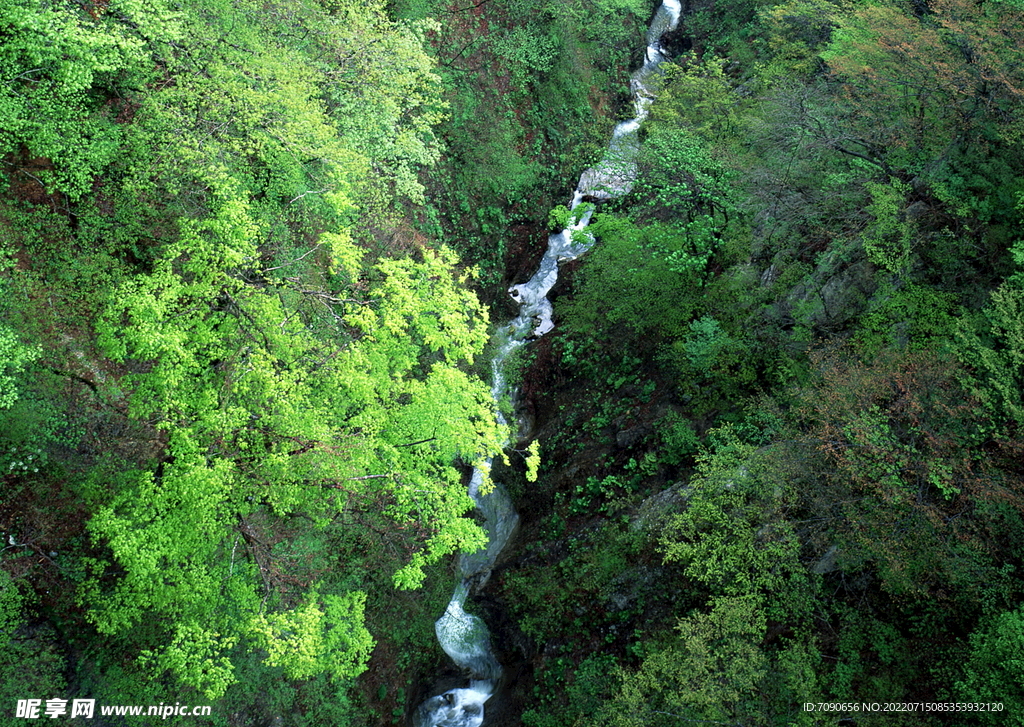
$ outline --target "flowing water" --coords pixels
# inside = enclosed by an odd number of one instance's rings
[[[491,648],[489,630],[480,618],[463,610],[470,592],[485,585],[498,556],[518,525],[518,516],[505,489],[499,484],[483,495],[480,490],[484,474],[478,469],[473,475],[468,489],[482,518],[489,540],[487,548],[459,557],[457,585],[445,612],[434,625],[438,641],[450,658],[470,676],[469,686],[431,697],[418,707],[414,716],[414,727],[480,727],[484,722],[484,703],[491,697],[502,670]],[[631,77],[630,85],[636,116],[616,126],[603,159],[594,167],[586,170],[581,176],[569,206],[574,212],[584,201],[593,202],[617,198],[629,192],[637,176],[638,132],[654,96],[654,81],[665,58],[661,49],[660,37],[676,28],[681,10],[680,0],[664,0],[657,10],[647,32],[645,62]],[[552,307],[547,295],[557,280],[559,263],[574,259],[591,248],[595,239],[586,229],[595,208],[589,204],[574,214],[572,224],[560,233],[549,235],[548,246],[536,273],[526,282],[512,286],[508,292],[520,306],[519,315],[496,333],[496,352],[492,362],[492,395],[497,403],[507,392],[504,364],[515,349],[553,330]],[[499,424],[507,423],[499,412]]]

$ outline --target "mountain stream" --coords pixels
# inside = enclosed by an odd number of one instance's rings
[[[489,539],[486,549],[460,556],[458,567],[459,580],[449,604],[434,626],[440,646],[470,678],[469,687],[450,690],[428,699],[417,707],[413,720],[415,727],[481,727],[484,717],[484,703],[491,697],[502,669],[491,649],[489,632],[482,619],[463,610],[470,592],[484,586],[500,553],[518,525],[518,516],[506,491],[498,482],[488,493],[480,493],[484,473],[476,469],[468,486]],[[595,167],[583,171],[568,208],[573,212],[581,203],[613,199],[629,193],[637,176],[638,131],[654,98],[653,80],[666,56],[662,53],[661,36],[676,28],[681,11],[681,0],[664,0],[656,11],[646,34],[645,64],[632,74],[630,84],[636,116],[616,125],[604,157]],[[594,210],[592,203],[574,215],[569,227],[549,237],[547,250],[535,274],[526,282],[512,286],[508,292],[521,307],[516,318],[496,332],[496,352],[491,362],[493,376],[492,395],[497,403],[508,392],[503,367],[513,350],[553,330],[552,306],[547,296],[557,280],[559,263],[575,259],[593,246],[594,238],[586,229]],[[499,424],[506,424],[503,415],[498,412]]]

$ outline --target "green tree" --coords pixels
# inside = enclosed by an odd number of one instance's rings
[[[612,214],[599,214],[588,228],[601,242],[590,253],[574,298],[563,306],[567,320],[567,327],[588,339],[598,335],[617,340],[638,334],[648,336],[647,344],[667,336],[681,335],[698,303],[696,295],[681,297],[678,292],[693,288],[699,265],[675,265],[669,258],[674,252],[679,259],[688,258],[685,239],[670,225],[652,223],[645,226]]]
[[[943,200],[964,214],[989,215],[1003,205],[984,199],[994,194],[1005,197],[1004,183],[991,172],[995,138],[1016,139],[1020,122],[1011,109],[1017,105],[1022,86],[1019,65],[1015,59],[1020,42],[1020,10],[1007,3],[984,3],[980,10],[961,0],[943,0],[929,7],[932,12],[915,15],[899,4],[867,3],[838,15],[830,46],[821,56],[839,80],[849,106],[840,135],[832,137],[832,148],[870,161],[888,174],[906,181],[922,173]],[[980,174],[979,184],[964,182],[975,174]]]
[[[887,184],[868,183],[867,187],[872,197],[872,202],[867,208],[875,220],[864,233],[863,240],[866,254],[869,260],[890,272],[899,274],[904,271],[908,263],[914,236],[914,227],[901,217],[907,194],[910,190],[910,185],[891,178]]]
[[[162,1],[113,0],[101,4],[60,2],[44,5],[26,0],[11,0],[0,9],[0,31],[5,36],[0,52],[0,113],[6,121],[0,133],[0,156],[20,171],[26,158],[39,157],[45,159],[39,180],[50,191],[62,191],[74,200],[88,192],[96,175],[116,160],[123,134],[103,104],[123,91],[135,91],[152,78],[155,45],[169,43],[180,37],[180,16]]]
[[[209,218],[180,220],[178,240],[166,245],[151,274],[128,280],[115,291],[99,327],[101,344],[114,361],[134,361],[137,372],[125,378],[130,414],[154,427],[167,442],[162,464],[126,472],[88,526],[95,540],[110,548],[111,559],[92,563],[94,576],[82,594],[91,619],[104,634],[129,633],[152,615],[167,618],[168,634],[143,651],[143,661],[210,695],[221,694],[233,680],[230,656],[236,648],[267,648],[268,661],[299,677],[327,669],[343,680],[352,678],[365,666],[370,638],[362,624],[362,592],[338,586],[320,598],[284,589],[253,527],[266,518],[307,517],[315,530],[329,532],[334,523],[356,520],[365,527],[399,531],[407,560],[394,576],[398,587],[414,587],[423,580],[423,567],[458,549],[474,550],[483,543],[483,531],[463,515],[472,507],[456,463],[475,463],[501,449],[488,387],[463,371],[486,343],[486,314],[455,273],[452,253],[423,251],[422,260],[382,260],[366,273],[376,281],[363,298],[358,250],[345,234],[323,235],[321,264],[337,273],[314,288],[302,279],[278,279],[258,265],[259,227],[233,179],[224,176]]]
[[[998,546],[985,533],[992,526],[990,508],[997,504],[1020,509],[1022,504],[1013,479],[985,463],[976,453],[989,425],[978,404],[957,383],[958,373],[953,361],[926,351],[914,353],[882,353],[868,364],[836,354],[815,358],[820,380],[801,395],[801,418],[808,432],[807,442],[824,454],[823,477],[807,503],[818,518],[833,518],[832,537],[838,540],[846,567],[852,571],[869,566],[889,592],[903,597],[924,598],[940,593],[968,599],[979,598],[995,581]]]
[[[790,509],[797,505],[798,485],[788,475],[788,458],[775,451],[746,444],[731,427],[713,433],[714,448],[704,452],[686,493],[686,508],[665,516],[660,540],[666,563],[680,563],[689,581],[707,594],[706,605],[680,618],[676,627],[678,635],[657,640],[634,673],[623,674],[621,691],[604,707],[602,725],[677,724],[679,719],[767,725],[780,721],[810,722],[797,705],[814,690],[815,648],[808,624],[816,595],[816,582],[799,559],[801,545],[790,519]],[[769,622],[794,630],[794,638],[767,645]]]
[[[0,608],[0,696],[8,705],[15,705],[18,699],[26,699],[28,695],[59,694],[66,688],[65,674],[68,666],[58,646],[56,634],[46,624],[29,629],[30,599],[25,597],[17,582],[8,573],[9,562],[5,556],[0,562]],[[13,707],[9,713],[13,719]]]
[[[782,715],[768,713],[763,698],[770,671],[786,669],[785,680],[813,678],[813,661],[805,648],[799,656],[800,666],[784,661],[773,663],[762,647],[767,626],[764,604],[757,595],[713,598],[708,613],[697,613],[679,621],[676,628],[679,634],[675,643],[658,649],[644,659],[639,671],[624,676],[620,692],[603,711],[601,724],[628,727],[643,725],[676,725],[682,720],[731,724],[739,720],[744,724],[769,725],[783,715],[795,724],[809,723],[809,719],[798,713],[793,702],[782,705]],[[803,695],[811,693],[806,682],[800,690]]]
[[[978,715],[982,724],[1024,724],[1020,711],[1024,701],[1024,614],[1018,609],[1013,611],[1005,611],[978,628],[970,637],[971,654],[964,668],[964,678],[956,684],[961,699],[973,702],[999,702],[1003,707],[999,712],[983,712]]]
[[[40,356],[39,348],[23,344],[12,329],[0,322],[0,409],[10,408],[18,399],[18,379],[28,365]]]
[[[691,137],[729,146],[742,127],[745,103],[738,97],[732,81],[725,72],[726,60],[709,55],[699,60],[693,55],[686,55],[664,68],[664,78],[657,92],[657,102],[650,108],[650,125],[653,130],[686,130]]]
[[[1018,428],[1024,426],[1024,401],[1021,394],[1021,374],[1024,363],[1024,291],[1014,284],[1006,283],[992,293],[977,330],[965,327],[958,330],[957,356],[972,368],[972,392],[1001,423]]]

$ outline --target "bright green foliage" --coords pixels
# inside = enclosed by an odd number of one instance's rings
[[[0,8],[0,31],[5,37],[0,49],[0,116],[6,120],[0,135],[0,157],[25,151],[29,157],[43,157],[53,162],[54,172],[44,172],[43,182],[78,199],[89,189],[94,176],[114,161],[121,144],[121,133],[108,113],[98,113],[103,98],[95,92],[100,89],[112,93],[138,88],[151,77],[153,61],[147,44],[170,42],[180,37],[179,16],[160,0],[146,3],[120,0],[88,7],[66,1],[43,6],[27,0],[12,0]]]
[[[526,475],[527,482],[534,482],[537,480],[538,472],[541,462],[540,449],[540,440],[534,439],[527,448],[528,455],[526,459],[526,464],[527,468]]]
[[[396,193],[415,202],[423,202],[423,188],[415,176],[419,167],[437,162],[439,150],[432,128],[444,119],[445,104],[440,99],[440,78],[435,74],[434,61],[424,49],[426,33],[438,30],[438,26],[430,21],[396,23],[387,17],[384,1],[349,1],[330,4],[331,23],[321,30],[323,50],[341,57],[342,63],[326,66],[328,112],[337,125],[345,145],[364,154],[370,159],[372,172],[386,182],[393,184]]]
[[[166,647],[156,653],[146,650],[141,652],[140,663],[158,673],[169,671],[183,684],[194,689],[209,699],[219,699],[235,680],[232,662],[225,654],[237,644],[236,638],[211,631],[197,624],[179,621],[175,624],[173,635]]]
[[[559,232],[564,230],[579,223],[583,216],[589,211],[594,210],[595,206],[593,203],[583,203],[571,210],[566,205],[558,205],[549,212],[548,219],[548,228],[554,232]]]
[[[339,680],[352,679],[364,670],[374,643],[370,633],[362,627],[365,593],[350,593],[343,596],[328,596],[324,598],[325,607],[321,608],[317,601],[317,590],[313,589],[306,604],[289,612],[268,616],[261,614],[254,619],[256,646],[268,652],[267,663],[272,666],[281,666],[289,678],[305,678],[324,672]]]
[[[423,190],[414,177],[418,166],[436,161],[437,151],[431,129],[442,117],[431,61],[422,48],[423,34],[431,26],[397,24],[387,19],[380,4],[336,4],[327,12],[312,1],[288,8],[274,6],[259,14],[227,3],[209,9],[198,1],[186,17],[191,52],[175,55],[171,69],[177,81],[143,98],[130,144],[133,153],[129,167],[133,192],[156,183],[177,196],[183,180],[194,178],[213,185],[224,164],[248,192],[281,205],[300,205],[303,212],[326,218],[328,228],[348,220],[353,212],[351,197],[358,194],[369,207],[381,213],[392,193],[419,201]],[[204,211],[204,196],[192,194],[178,200],[184,213],[191,216]],[[294,37],[306,37],[306,44],[295,45]]]
[[[483,542],[480,529],[461,515],[472,507],[454,464],[458,457],[471,462],[498,450],[500,440],[487,387],[459,370],[485,346],[486,318],[476,298],[452,276],[452,254],[424,252],[423,261],[383,260],[375,268],[380,280],[370,300],[345,302],[337,293],[261,283],[266,276],[252,269],[257,229],[244,201],[225,193],[214,218],[183,222],[180,242],[169,246],[151,274],[123,285],[100,326],[101,340],[113,359],[150,361],[144,372],[131,376],[131,412],[167,433],[170,458],[158,477],[144,471],[133,474],[90,525],[95,539],[107,542],[125,573],[113,593],[87,592],[94,622],[106,633],[121,632],[155,611],[178,623],[172,644],[155,662],[207,693],[220,693],[229,681],[225,656],[248,630],[268,644],[270,629],[300,618],[307,633],[297,655],[271,657],[298,677],[333,663],[336,675],[352,678],[367,655],[363,636],[326,661],[340,632],[361,633],[361,610],[325,595],[329,610],[322,617],[311,603],[295,613],[252,621],[257,605],[252,569],[225,559],[239,545],[234,523],[257,510],[257,502],[279,515],[301,512],[323,526],[339,513],[366,497],[382,497],[386,505],[377,516],[393,523],[418,522],[430,535],[394,578],[401,588],[420,584],[423,566],[459,549],[475,549]],[[339,261],[357,259],[342,236],[331,240]],[[334,624],[321,641],[309,642],[321,617]]]
[[[472,506],[457,468],[496,453],[501,443],[487,386],[466,373],[486,341],[487,316],[450,251],[425,249],[414,259],[374,259],[353,238],[370,236],[354,221],[394,217],[395,201],[422,200],[418,170],[439,156],[433,130],[444,110],[425,38],[433,23],[394,23],[379,2],[306,2],[253,6],[223,0],[188,1],[171,13],[160,3],[112,2],[38,10],[17,2],[0,10],[0,68],[13,83],[0,92],[0,108],[11,122],[0,133],[0,153],[20,164],[26,153],[48,186],[66,193],[73,219],[48,226],[41,212],[5,213],[4,222],[26,218],[10,248],[30,260],[20,284],[35,298],[66,300],[78,316],[59,345],[76,348],[93,322],[108,361],[72,360],[66,378],[90,386],[90,405],[129,415],[142,443],[127,444],[112,464],[72,479],[93,508],[87,529],[97,551],[84,560],[80,601],[97,631],[119,639],[153,678],[164,673],[212,698],[236,683],[238,664],[250,650],[296,680],[327,673],[340,684],[351,682],[368,660],[372,642],[364,622],[366,570],[385,569],[398,587],[412,588],[424,579],[424,567],[459,549],[477,550],[484,534],[465,514]],[[388,533],[394,539],[340,563],[316,561],[304,579],[287,573],[268,541],[286,553],[326,551],[339,528]],[[14,403],[14,379],[38,353],[0,328],[3,405]],[[23,173],[9,175],[24,195]]]
[[[573,223],[572,212],[564,205],[558,205],[549,212],[548,219],[548,228],[552,231],[560,231],[566,229],[569,225]]]
[[[252,569],[245,563],[224,562],[222,547],[229,519],[222,500],[227,488],[227,462],[209,468],[183,435],[173,437],[175,460],[158,481],[149,472],[134,473],[118,482],[118,496],[113,505],[97,514],[89,526],[96,535],[104,537],[125,573],[112,592],[101,592],[96,581],[89,585],[82,598],[93,607],[91,618],[101,633],[114,634],[123,632],[156,615],[169,620],[171,634],[165,646],[143,652],[143,661],[160,671],[170,669],[181,681],[215,699],[233,682],[232,667],[226,655],[238,642],[239,620],[246,610],[256,609],[259,603],[252,581]],[[97,573],[102,572],[103,563],[93,564]]]
[[[40,352],[38,348],[25,345],[19,341],[15,332],[9,327],[0,322],[0,409],[10,408],[18,400],[18,378],[29,364],[40,356]]]

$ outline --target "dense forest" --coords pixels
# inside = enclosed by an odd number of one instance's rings
[[[1017,0],[690,0],[664,46],[671,54],[643,129],[637,181],[628,196],[600,203],[590,227],[599,244],[565,268],[553,295],[556,330],[520,350],[506,372],[517,392],[499,403],[515,426],[497,424],[488,364],[491,333],[516,310],[505,289],[530,277],[549,235],[574,217],[565,204],[581,172],[600,159],[614,124],[631,115],[628,76],[642,60],[651,0],[2,0],[0,21],[0,725],[29,725],[18,702],[56,700],[95,699],[97,705],[211,705],[210,716],[94,716],[95,723],[284,727],[405,725],[418,703],[461,680],[433,635],[452,590],[454,557],[486,543],[466,487],[472,467],[495,456],[491,477],[507,486],[523,521],[492,576],[466,606],[487,620],[506,678],[488,704],[487,725],[647,727],[682,725],[1024,725],[1024,50],[1024,4]],[[860,706],[917,704],[914,713]]]

